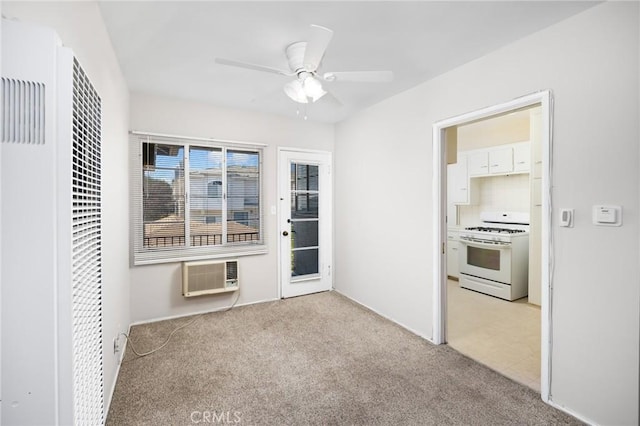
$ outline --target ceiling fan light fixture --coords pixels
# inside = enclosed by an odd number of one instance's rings
[[[220,64],[248,69],[256,71],[273,73],[295,78],[295,80],[285,84],[283,88],[286,95],[295,102],[301,104],[306,104],[317,101],[329,93],[329,98],[337,104],[342,105],[331,92],[327,92],[323,87],[324,82],[331,83],[335,81],[342,82],[362,82],[366,83],[389,82],[393,80],[393,71],[338,71],[319,74],[318,71],[328,46],[333,36],[333,30],[317,25],[311,25],[309,37],[306,41],[295,42],[287,46],[285,50],[289,70],[284,70],[262,65],[222,58],[215,58],[216,63]]]
[[[317,101],[319,99],[327,93],[322,87],[322,84],[318,80],[311,76],[310,76],[303,80],[302,86],[307,97],[311,98],[313,102]]]
[[[307,95],[303,87],[302,83],[298,80],[294,80],[284,85],[285,94],[294,101],[300,103],[308,103]]]

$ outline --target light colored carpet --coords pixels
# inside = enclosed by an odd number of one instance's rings
[[[184,425],[212,423],[318,425],[341,424],[383,424],[428,425],[433,424],[518,425],[581,424],[574,419],[543,403],[534,391],[510,380],[445,346],[435,346],[333,291],[296,298],[236,308],[230,311],[205,315],[188,327],[177,332],[167,346],[155,354],[140,359],[128,350],[123,361],[107,421],[107,425]],[[133,327],[132,336],[140,352],[160,345],[173,329],[190,320],[184,318]]]

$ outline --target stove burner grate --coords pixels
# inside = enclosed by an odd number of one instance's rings
[[[485,227],[479,226],[481,227],[469,227],[465,228],[465,230],[497,233],[505,233],[512,234],[525,232],[524,230],[518,229],[497,228],[495,227]]]

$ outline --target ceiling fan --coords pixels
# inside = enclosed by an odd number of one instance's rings
[[[315,102],[328,93],[320,80],[328,82],[340,81],[355,82],[388,82],[393,80],[393,73],[389,71],[373,71],[327,72],[322,74],[318,72],[322,59],[333,35],[333,30],[317,25],[311,25],[310,38],[306,41],[296,42],[288,46],[285,51],[289,66],[289,70],[283,70],[261,65],[221,58],[216,58],[215,62],[220,64],[273,73],[296,78],[284,85],[284,91],[289,98],[299,103]]]

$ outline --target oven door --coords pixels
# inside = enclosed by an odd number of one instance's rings
[[[502,243],[496,244],[465,240],[461,238],[459,242],[461,250],[459,254],[460,258],[460,272],[465,274],[482,278],[507,284],[511,284],[511,248],[509,243]]]

